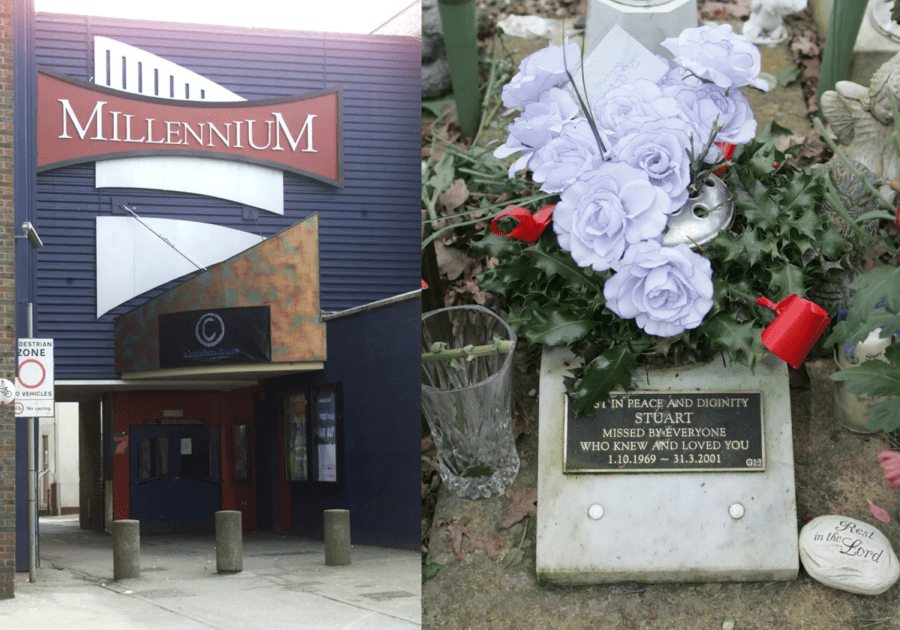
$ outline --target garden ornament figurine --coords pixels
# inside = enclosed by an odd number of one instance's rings
[[[868,88],[849,81],[839,81],[834,91],[825,91],[821,97],[821,111],[843,152],[849,158],[864,165],[878,176],[887,180],[897,179],[898,173],[898,155],[892,140],[894,125],[890,94],[900,101],[900,53],[881,66],[875,73]]]
[[[743,27],[743,33],[754,43],[758,45],[775,45],[787,41],[788,33],[783,20],[783,16],[792,13],[805,9],[807,5],[807,0],[752,0],[750,17]]]

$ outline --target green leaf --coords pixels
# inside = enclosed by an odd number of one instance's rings
[[[873,430],[883,430],[890,433],[900,427],[900,398],[893,398],[895,399],[880,402],[871,409],[870,416],[866,424],[867,428]]]
[[[816,237],[816,243],[824,257],[831,260],[838,260],[843,254],[847,245],[847,240],[835,229],[830,225],[826,225],[824,231]]]
[[[433,578],[440,573],[445,569],[444,565],[437,563],[424,563],[422,567],[422,581],[424,582],[428,580]]]
[[[434,175],[428,179],[427,184],[436,191],[442,192],[447,189],[452,185],[455,176],[454,161],[453,155],[448,152],[443,155],[441,159],[434,167]]]
[[[527,249],[526,253],[533,256],[533,264],[550,276],[558,275],[564,278],[572,289],[577,290],[588,289],[602,294],[602,279],[598,283],[589,275],[594,273],[590,270],[579,267],[568,253],[558,251],[553,253],[546,249],[540,241],[533,246]]]
[[[753,321],[738,323],[730,313],[722,313],[704,324],[704,331],[715,346],[725,349],[729,354],[733,361],[739,362],[753,366],[762,357],[766,350],[761,341],[762,328],[755,326]]]
[[[882,300],[886,308],[893,312],[900,312],[900,267],[881,266],[861,275],[853,282],[852,286],[857,289],[857,294],[853,297],[850,315],[859,314],[868,316],[870,311]]]
[[[771,142],[776,135],[793,135],[793,131],[781,125],[774,121],[771,121],[757,133],[756,140],[761,143]]]
[[[539,306],[536,308],[526,308],[518,313],[510,313],[508,321],[513,328],[528,338],[531,342],[553,346],[569,345],[582,339],[594,328],[595,322],[590,318],[574,316],[570,313],[565,312],[560,308],[543,308]]]
[[[778,291],[774,297],[770,296],[765,296],[777,303],[789,296],[795,293],[802,297],[806,291],[803,283],[804,275],[802,269],[790,263],[785,262],[772,267],[771,271],[772,285],[779,287]]]
[[[787,86],[797,80],[802,72],[802,68],[796,66],[790,66],[782,70],[776,74],[776,80],[780,86]]]
[[[900,367],[878,360],[868,360],[858,366],[841,370],[831,375],[831,379],[837,381],[845,381],[847,385],[847,391],[854,394],[862,394],[874,396],[900,396]]]
[[[585,368],[584,375],[577,391],[577,406],[576,413],[580,416],[593,415],[593,405],[598,401],[607,399],[610,393],[617,388],[628,390],[632,381],[631,371],[635,365],[639,354],[631,351],[626,345],[622,344],[607,350],[595,359]]]
[[[428,111],[438,118],[445,114],[447,108],[451,109],[455,108],[455,100],[452,94],[450,96],[436,100],[422,101],[421,106],[424,110]]]
[[[749,196],[738,197],[735,202],[736,210],[746,216],[748,222],[765,230],[779,225],[783,218],[778,201],[772,198],[771,193],[765,189],[757,189]]]
[[[499,258],[502,262],[508,257],[520,252],[524,249],[524,243],[518,239],[496,235],[488,230],[483,238],[477,241],[473,240],[470,244],[469,249],[474,252],[488,257]]]

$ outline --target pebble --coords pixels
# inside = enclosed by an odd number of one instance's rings
[[[900,563],[888,540],[881,531],[872,525],[849,517],[837,515],[828,515],[815,518],[804,526],[799,535],[800,558],[807,573],[816,580],[828,586],[853,593],[865,595],[876,595],[885,592],[900,578]]]

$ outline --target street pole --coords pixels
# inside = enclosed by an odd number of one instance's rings
[[[29,579],[32,584],[36,582],[36,557],[37,523],[36,497],[37,487],[35,456],[35,418],[26,418],[27,426],[27,455],[28,477],[28,513]],[[27,326],[28,338],[33,338],[33,305],[30,301],[27,305]]]

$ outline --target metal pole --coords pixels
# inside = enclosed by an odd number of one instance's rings
[[[27,418],[27,455],[28,477],[28,513],[29,579],[32,584],[36,581],[36,556],[37,522],[36,500],[37,484],[35,458],[35,418]],[[27,306],[27,326],[28,338],[33,338],[33,303],[29,302]]]

